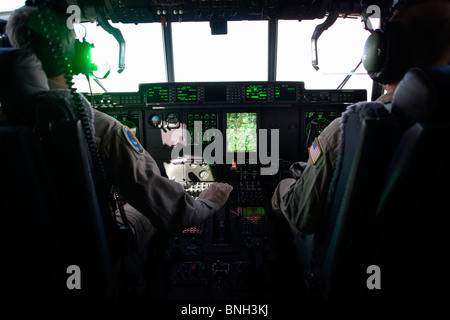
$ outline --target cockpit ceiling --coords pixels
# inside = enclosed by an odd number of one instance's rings
[[[226,1],[210,0],[110,0],[49,0],[55,2],[65,2],[70,5],[77,5],[81,8],[82,14],[86,20],[93,20],[100,13],[113,22],[131,23],[160,22],[215,21],[264,20],[278,19],[299,20],[322,18],[328,13],[337,8],[342,15],[358,15],[369,5],[379,5],[385,8],[384,4],[388,5],[393,1],[381,0],[358,0],[230,0]]]

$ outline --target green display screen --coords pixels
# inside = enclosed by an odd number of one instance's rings
[[[138,140],[142,139],[141,138],[140,133],[141,135],[140,128],[140,115],[137,113],[127,113],[125,114],[121,113],[119,114],[110,114],[111,116],[119,121],[124,125],[125,125],[129,127],[131,132],[135,135]]]
[[[150,87],[146,89],[147,97],[147,102],[152,103],[170,102],[169,101],[169,88],[165,86],[153,86],[155,87]]]
[[[257,152],[257,113],[226,113],[226,152]]]
[[[305,137],[311,129],[312,134],[312,138],[318,137],[323,130],[337,117],[338,117],[338,113],[334,110],[330,111],[305,111]]]
[[[268,99],[267,90],[267,86],[263,85],[248,85],[250,86],[246,86],[245,93],[245,97],[246,101],[265,101]]]
[[[265,212],[264,207],[243,207],[242,210],[243,216],[245,217],[264,216],[265,216]]]
[[[187,85],[185,86],[181,86],[176,88],[176,102],[197,102],[198,98],[198,90],[196,86],[191,86]]]
[[[296,87],[288,84],[283,84],[285,85],[275,85],[274,88],[274,100],[277,101],[296,101],[297,96],[296,93]]]

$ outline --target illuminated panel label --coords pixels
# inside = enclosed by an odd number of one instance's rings
[[[277,101],[296,101],[296,87],[288,84],[284,84],[286,85],[278,85],[274,86],[274,100]]]
[[[195,87],[187,85],[188,86],[181,86],[176,88],[176,102],[182,102],[180,103],[187,102],[197,102],[198,98],[198,91],[197,87]]]
[[[245,217],[264,216],[265,216],[265,212],[264,207],[243,207],[243,216]]]
[[[245,92],[246,101],[266,101],[268,97],[267,92],[267,86],[263,85],[248,85],[250,86],[246,86],[246,94]]]
[[[147,102],[150,103],[154,103],[169,102],[169,88],[164,86],[153,86],[155,87],[151,87],[147,88]]]

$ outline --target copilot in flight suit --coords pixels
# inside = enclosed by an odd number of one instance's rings
[[[127,127],[112,117],[92,108],[86,99],[82,99],[94,113],[94,120],[95,137],[104,168],[111,183],[119,187],[125,203],[124,208],[128,219],[137,236],[139,250],[143,247],[156,228],[168,231],[180,231],[199,223],[214,213],[214,205],[211,201],[204,199],[195,200],[185,192],[182,186],[178,183],[162,176],[156,162],[142,146]],[[49,78],[49,88],[57,91],[64,90],[69,93],[66,87]],[[117,214],[119,221],[121,216]]]

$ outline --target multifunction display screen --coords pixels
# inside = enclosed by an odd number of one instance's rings
[[[169,87],[167,86],[154,86],[152,87],[148,87],[145,89],[145,93],[147,97],[147,102],[150,103],[168,103],[169,101]]]
[[[257,113],[247,113],[240,112],[238,113],[226,113],[226,152],[257,152]]]

